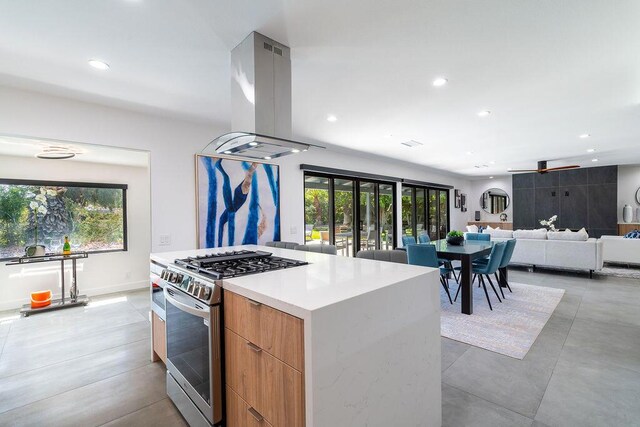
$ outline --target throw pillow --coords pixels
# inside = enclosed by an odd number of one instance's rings
[[[478,226],[476,225],[467,225],[466,227],[468,232],[473,233],[478,233]]]
[[[487,231],[491,231],[494,229],[489,225],[487,225],[486,229]]]
[[[639,239],[640,239],[640,231],[637,229],[634,230],[630,232],[629,232],[623,236],[624,238]]]

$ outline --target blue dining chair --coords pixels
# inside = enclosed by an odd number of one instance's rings
[[[490,254],[488,262],[486,264],[482,263],[475,263],[472,267],[472,271],[478,279],[484,290],[490,309],[493,311],[484,279],[485,276],[488,280],[496,296],[501,303],[502,301],[489,276],[491,274],[495,274],[500,266],[504,252],[506,248],[506,242],[499,242],[494,245]],[[461,286],[459,286],[454,299],[456,301]]]
[[[456,276],[455,270],[450,260],[442,258],[438,258],[439,263],[445,267],[445,268],[449,269],[455,279],[456,283],[459,283],[459,278],[457,274]],[[425,232],[418,235],[418,244],[427,244],[431,242],[429,235]]]
[[[416,244],[409,244],[407,247],[407,252],[408,264],[435,268],[439,268],[440,274],[440,281],[448,297],[451,304],[453,304],[451,297],[447,279],[445,278],[452,270],[448,268],[439,266],[436,249],[434,245]]]
[[[403,235],[402,237],[402,241],[403,247],[405,247],[412,244],[416,244],[416,240],[414,236]]]
[[[469,233],[469,232],[465,234],[465,239],[467,240],[486,241],[490,241],[491,239],[491,235],[487,233]]]
[[[510,239],[506,241],[506,245],[504,253],[498,269],[507,268],[510,262],[513,255],[517,240],[515,239]],[[486,264],[489,258],[482,258],[478,260],[474,260],[474,264]],[[497,272],[493,274],[499,285],[500,281]],[[512,290],[509,285],[505,279],[505,284],[508,289],[512,294]],[[501,286],[499,287],[504,300],[504,293]]]

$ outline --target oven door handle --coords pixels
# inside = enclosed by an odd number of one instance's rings
[[[179,301],[170,294],[168,289],[166,287],[164,290],[165,299],[172,304],[177,308],[183,311],[196,316],[200,317],[204,319],[208,319],[209,315],[209,310],[196,308],[183,303]]]

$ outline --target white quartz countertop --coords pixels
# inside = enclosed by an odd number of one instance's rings
[[[151,259],[162,264],[171,264],[175,259],[234,250],[260,250],[270,252],[277,256],[307,261],[308,265],[227,279],[223,279],[223,288],[302,318],[308,318],[313,311],[386,287],[396,285],[406,280],[437,271],[436,269],[395,263],[369,260],[254,245],[244,245],[231,247],[158,253],[151,254]]]

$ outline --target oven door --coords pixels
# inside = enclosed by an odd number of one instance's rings
[[[168,284],[164,290],[166,305],[167,365],[167,369],[191,400],[205,417],[214,425],[222,420],[222,388],[220,306],[208,306]]]

